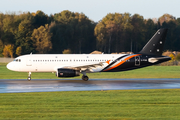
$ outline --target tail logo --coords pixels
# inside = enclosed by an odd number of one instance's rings
[[[107,65],[108,63],[109,65],[111,60],[106,61]]]

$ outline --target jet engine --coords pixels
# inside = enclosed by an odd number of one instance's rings
[[[57,70],[56,76],[59,77],[71,77],[80,76],[80,71],[74,70],[72,69],[60,68],[58,69]]]

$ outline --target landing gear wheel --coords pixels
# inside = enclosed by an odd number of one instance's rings
[[[84,75],[82,76],[82,80],[87,81],[89,80],[89,77]]]
[[[31,72],[29,72],[27,80],[30,81],[31,81]]]
[[[31,77],[28,77],[27,80],[30,81],[31,81]]]

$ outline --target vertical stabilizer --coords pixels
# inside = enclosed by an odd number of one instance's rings
[[[168,29],[159,29],[149,41],[143,48],[139,53],[142,54],[152,55],[161,56],[162,54],[164,45],[167,32]]]

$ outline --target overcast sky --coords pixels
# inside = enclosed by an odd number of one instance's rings
[[[97,22],[107,15],[109,13],[116,13],[114,12],[120,13],[124,13],[126,12],[131,14],[132,15],[136,13],[142,15],[145,19],[152,18],[158,18],[164,14],[167,13],[172,15],[177,18],[180,17],[180,0],[0,0],[0,12],[4,13],[9,12],[16,12],[20,11],[25,12],[36,12],[37,10],[41,10],[45,13],[49,15],[51,14],[58,13],[64,10],[69,10],[73,12],[76,12],[83,13],[92,20],[96,22]]]

